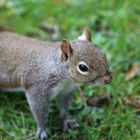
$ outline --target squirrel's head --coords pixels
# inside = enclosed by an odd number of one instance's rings
[[[61,46],[61,52],[60,54],[63,64],[64,62],[68,70],[68,76],[72,79],[78,82],[96,83],[103,84],[108,84],[112,81],[112,77],[110,71],[109,73],[109,69],[106,57],[101,48],[96,47],[96,45],[91,42],[91,34],[87,28],[85,27],[81,36],[77,37],[79,38],[74,41],[70,42],[66,41],[68,40],[63,40]]]

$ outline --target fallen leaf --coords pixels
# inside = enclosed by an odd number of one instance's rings
[[[87,100],[87,104],[90,106],[95,107],[101,107],[103,105],[108,105],[109,103],[109,95],[103,95],[105,96],[91,97]]]
[[[4,31],[8,31],[15,32],[13,31],[15,30],[10,27],[1,26],[0,24],[0,32]]]
[[[127,81],[132,79],[138,74],[138,70],[139,66],[137,63],[134,63],[131,68],[129,72],[127,74],[125,78],[126,81],[127,79]]]
[[[132,112],[135,113],[140,114],[140,109],[136,109]]]
[[[40,26],[41,29],[47,32],[51,35],[53,39],[57,39],[60,34],[59,26],[48,22],[47,21],[43,21]]]
[[[54,4],[60,4],[61,2],[61,0],[53,0]]]
[[[102,135],[101,138],[100,136],[98,140],[105,140],[105,139]]]
[[[137,99],[137,100],[126,98],[124,100],[125,105],[126,104],[131,105],[138,109],[140,109],[140,100]]]

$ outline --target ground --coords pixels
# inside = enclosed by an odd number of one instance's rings
[[[54,102],[51,109],[49,126],[51,129],[52,136],[48,140],[118,140],[140,140],[140,122],[139,107],[130,102],[140,99],[140,76],[139,71],[134,70],[140,66],[140,39],[137,38],[140,36],[140,7],[139,9],[140,1],[138,0],[108,0],[104,1],[98,0],[74,0],[54,0],[50,1],[43,0],[37,1],[39,0],[0,0],[0,30],[8,30],[17,32],[26,35],[31,36],[45,40],[61,40],[65,38],[69,40],[75,39],[81,33],[81,29],[86,26],[91,30],[93,42],[103,49],[106,53],[113,76],[113,81],[110,85],[101,87],[100,86],[84,85],[82,87],[82,93],[77,93],[73,100],[73,103],[70,108],[71,112],[77,119],[81,126],[80,130],[68,132],[62,132],[57,109]],[[17,93],[11,94],[9,93],[5,94],[1,91],[0,96],[0,140],[29,140],[34,139],[35,123],[24,95],[16,94]],[[99,107],[94,107],[86,105],[86,101],[92,97],[101,96],[109,95],[109,101],[108,105],[103,105]],[[129,104],[133,104],[133,106],[127,104],[130,99]],[[129,76],[133,73],[134,76]]]

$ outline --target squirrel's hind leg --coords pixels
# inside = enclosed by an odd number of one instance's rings
[[[68,112],[68,107],[71,102],[72,96],[74,92],[73,90],[73,92],[64,94],[60,94],[59,97],[58,99],[57,97],[58,103],[58,104],[60,112],[60,118],[62,122],[63,127],[63,131],[70,131],[68,130],[79,128],[79,125],[74,117],[70,116]]]

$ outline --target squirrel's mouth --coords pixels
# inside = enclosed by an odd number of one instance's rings
[[[90,81],[89,83],[92,84],[94,83],[95,84],[101,85],[99,84],[104,85],[106,85],[111,83],[113,78],[112,77],[112,76],[109,72],[109,74],[102,77],[99,77],[99,76],[95,78],[95,79]]]
[[[96,77],[92,80],[87,83],[91,84],[97,84],[101,82],[99,82],[101,79],[102,78],[98,76]]]

